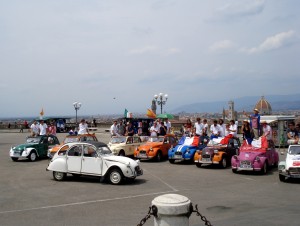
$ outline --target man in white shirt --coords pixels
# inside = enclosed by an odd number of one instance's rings
[[[229,134],[230,134],[234,137],[238,136],[237,135],[237,125],[236,125],[234,120],[230,120]]]
[[[168,119],[167,117],[164,122],[165,127],[166,125],[167,130],[167,134],[170,134],[171,130],[171,123]]]
[[[210,130],[211,134],[210,139],[217,138],[220,136],[221,131],[221,127],[217,124],[217,120],[214,120],[212,126],[211,124]]]
[[[157,136],[159,132],[159,128],[156,121],[154,121],[154,123],[152,127],[150,129],[150,136]]]
[[[201,118],[198,117],[196,120],[195,124],[194,125],[195,131],[195,135],[198,136],[202,136],[203,134],[204,125],[201,123]]]
[[[268,125],[266,121],[261,121],[262,126],[263,134],[262,136],[266,137],[267,140],[272,140],[272,130],[270,126]]]
[[[39,130],[39,135],[46,135],[47,133],[47,129],[48,127],[46,123],[45,124],[43,120],[40,121]]]
[[[79,129],[78,134],[88,134],[89,133],[88,129],[88,125],[85,121],[85,119],[82,119],[79,125]]]
[[[225,137],[225,127],[226,127],[224,123],[224,121],[221,117],[219,120],[219,126],[221,127],[221,131],[220,135],[221,137]]]
[[[37,121],[34,121],[32,125],[30,126],[31,130],[32,137],[33,136],[37,136],[39,133],[39,124],[38,126]]]
[[[115,119],[113,123],[113,124],[110,128],[110,130],[111,136],[119,136],[118,131],[117,121]]]

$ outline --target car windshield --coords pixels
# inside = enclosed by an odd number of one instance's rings
[[[300,155],[300,146],[290,146],[289,153],[289,154],[296,155]]]
[[[77,142],[79,141],[78,137],[66,137],[64,141],[64,143],[68,143]]]
[[[108,155],[112,154],[111,150],[107,147],[105,146],[101,146],[103,147],[98,147],[97,152],[99,155]]]
[[[26,143],[39,143],[41,138],[39,137],[29,137],[26,139]]]
[[[110,143],[114,144],[119,143],[125,143],[126,141],[126,137],[112,137],[110,141]]]
[[[164,137],[149,137],[148,142],[163,142],[164,141]]]

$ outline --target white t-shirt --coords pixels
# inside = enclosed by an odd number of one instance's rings
[[[78,134],[87,134],[88,128],[88,124],[86,123],[82,124],[84,123],[80,123],[79,125],[79,129]]]
[[[210,128],[210,132],[215,135],[220,135],[221,131],[221,127],[218,125],[216,125],[212,124]]]
[[[116,136],[118,132],[118,126],[114,124],[113,124],[110,129],[110,132],[112,136]]]
[[[157,125],[155,128],[154,124],[150,129],[150,131],[151,135],[149,136],[157,136],[157,135],[159,131],[159,127]]]
[[[39,125],[39,129],[40,133],[38,134],[42,135],[46,135],[47,131],[47,127],[48,129],[47,124],[44,123]]]
[[[272,130],[270,126],[268,125],[267,124],[265,128],[263,125],[263,135],[265,135],[267,139],[267,140],[271,140],[272,138]]]
[[[198,135],[202,136],[204,127],[205,126],[201,123],[196,122],[194,125],[195,129],[195,133]]]
[[[219,125],[221,129],[220,135],[221,137],[225,137],[225,129],[226,125],[224,124],[220,125]]]
[[[231,130],[235,130],[234,131],[230,131],[229,134],[232,134],[235,138],[237,135],[237,125],[235,124],[231,125],[230,125],[229,129]]]
[[[37,124],[32,124],[30,127],[33,133],[38,134],[39,132],[39,125]]]
[[[164,126],[165,125],[167,129],[167,133],[170,133],[171,126],[171,122],[169,120],[168,122],[164,122]]]

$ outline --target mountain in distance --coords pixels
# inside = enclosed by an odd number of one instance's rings
[[[193,113],[197,112],[201,113],[208,112],[222,112],[223,108],[228,110],[228,102],[232,100],[234,103],[234,109],[237,111],[252,111],[257,102],[261,99],[261,96],[245,96],[247,97],[242,97],[234,99],[230,99],[222,101],[206,102],[193,103],[180,106],[174,109],[170,112],[175,114],[180,112]],[[300,94],[293,94],[289,95],[274,95],[264,96],[265,98],[270,104],[272,108],[272,111],[300,110]]]

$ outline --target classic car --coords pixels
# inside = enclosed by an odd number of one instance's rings
[[[164,158],[168,156],[168,150],[173,147],[177,145],[177,140],[174,134],[168,134],[164,136],[153,137],[149,137],[148,142],[139,146],[134,152],[134,157],[138,159],[145,159],[143,160],[150,159],[155,159],[156,161],[160,161]]]
[[[288,150],[285,161],[281,161],[278,166],[279,176],[280,181],[284,181],[289,178],[300,178],[300,145],[289,145]]]
[[[193,161],[196,150],[202,149],[204,144],[200,137],[196,136],[192,137],[186,136],[182,136],[178,143],[175,147],[169,149],[168,154],[168,158],[170,163],[174,164],[176,160],[183,161]]]
[[[108,144],[108,146],[114,155],[125,156],[133,156],[136,148],[147,140],[147,137],[133,136],[115,136],[113,137],[112,137]],[[142,140],[143,137],[143,142]]]
[[[30,161],[34,161],[38,158],[48,157],[47,156],[48,150],[52,148],[53,146],[58,145],[60,144],[58,139],[56,136],[50,135],[44,135],[40,136],[30,136],[26,138],[26,143],[13,147],[10,150],[10,156],[13,161],[19,161],[17,160],[26,158],[30,160]]]
[[[194,157],[194,161],[197,167],[201,167],[203,165],[208,166],[206,165],[211,165],[215,164],[221,167],[221,168],[225,168],[229,165],[230,165],[231,158],[232,156],[237,154],[240,147],[240,142],[239,138],[233,137],[229,137],[228,139],[220,138],[215,138],[209,141],[209,142],[206,147],[201,150],[200,149],[196,152]],[[221,142],[224,141],[225,140],[225,142]]]
[[[278,166],[279,156],[275,148],[274,142],[272,140],[264,141],[265,137],[258,139],[257,141],[260,143],[266,143],[263,146],[254,144],[256,140],[252,141],[252,144],[248,144],[246,139],[241,147],[238,155],[234,155],[231,159],[232,170],[235,174],[240,171],[258,171],[262,174],[266,174],[269,167],[272,166]]]
[[[75,142],[63,145],[53,157],[49,163],[47,170],[53,172],[53,178],[58,181],[62,181],[66,178],[67,174],[71,174],[76,177],[83,175],[96,176],[101,177],[101,181],[107,179],[113,184],[121,184],[124,179],[127,178],[133,181],[138,176],[142,175],[143,173],[138,160],[133,160],[127,157],[113,155],[107,145],[101,142]]]
[[[56,152],[60,149],[63,144],[75,142],[79,142],[94,141],[98,141],[97,137],[96,137],[95,133],[91,134],[73,134],[67,135],[61,145],[58,145],[54,146],[48,150],[47,156],[50,158],[52,158]]]

